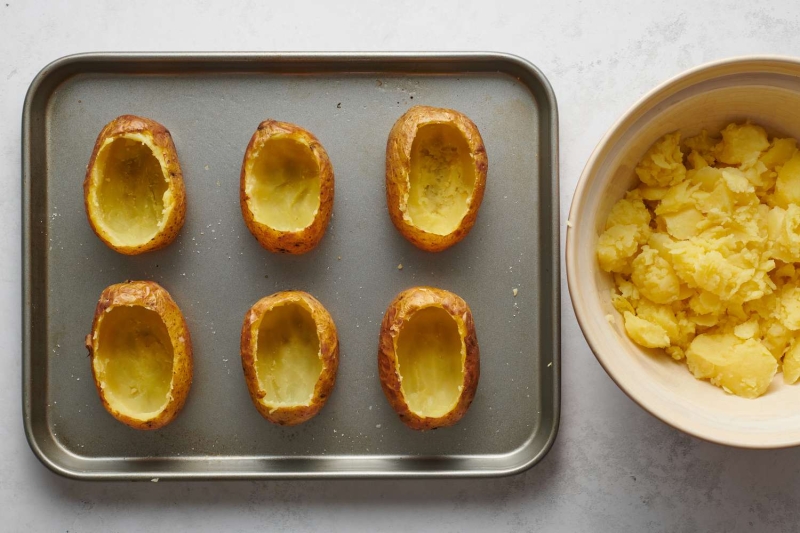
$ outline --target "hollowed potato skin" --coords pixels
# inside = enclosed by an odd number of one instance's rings
[[[125,255],[135,255],[161,249],[172,243],[177,236],[185,221],[186,209],[186,196],[185,187],[176,149],[169,131],[161,124],[151,119],[130,115],[122,115],[108,123],[101,131],[97,139],[88,165],[84,183],[84,204],[90,226],[96,235],[110,248]],[[157,156],[167,168],[161,170],[167,173],[169,190],[174,202],[172,209],[168,214],[164,228],[149,241],[138,245],[117,245],[112,242],[111,238],[94,219],[93,209],[90,204],[90,192],[92,185],[92,176],[98,155],[107,140],[122,136],[127,133],[139,133],[148,136],[159,152]]]
[[[102,292],[96,307],[91,332],[86,338],[85,343],[88,350],[92,368],[93,379],[103,406],[117,420],[135,429],[144,430],[153,430],[161,428],[173,421],[183,408],[191,386],[193,374],[193,354],[191,338],[186,322],[178,306],[167,291],[157,283],[150,281],[129,281],[109,286]],[[120,412],[113,408],[106,399],[103,387],[95,370],[94,362],[98,339],[97,333],[101,318],[107,311],[120,306],[140,306],[155,312],[161,317],[167,329],[173,348],[173,370],[168,403],[154,418],[146,420],[134,418]]]
[[[327,153],[319,141],[313,134],[298,125],[269,119],[259,124],[248,145],[244,157],[240,177],[240,204],[244,222],[249,230],[261,245],[269,251],[277,253],[300,254],[308,252],[317,246],[323,237],[331,219],[334,197],[334,172]],[[311,224],[299,231],[280,231],[255,220],[255,216],[248,205],[249,198],[246,191],[246,168],[248,163],[257,153],[259,147],[272,137],[277,135],[288,136],[308,146],[319,167],[320,189],[320,201],[317,213]]]
[[[459,421],[467,411],[475,396],[480,372],[480,359],[476,331],[471,311],[467,303],[457,295],[448,291],[432,287],[413,287],[398,294],[388,307],[381,324],[378,355],[378,368],[381,385],[388,402],[407,426],[416,430],[427,430],[450,426]],[[442,308],[454,318],[463,337],[466,353],[461,394],[455,406],[451,411],[440,417],[425,417],[412,412],[408,406],[401,388],[401,380],[397,370],[398,357],[395,349],[396,341],[405,322],[418,310],[432,306]]]
[[[302,423],[312,418],[321,410],[331,393],[335,384],[339,361],[339,346],[337,329],[331,316],[322,304],[308,293],[301,291],[282,291],[263,298],[254,304],[246,313],[242,327],[240,350],[245,381],[253,403],[260,414],[269,421],[278,425],[291,426]],[[265,313],[277,305],[286,302],[304,302],[310,309],[316,328],[323,367],[315,386],[312,398],[307,405],[272,408],[261,402],[266,393],[260,386],[255,366],[259,328],[261,319]]]
[[[414,106],[398,119],[391,130],[388,138],[386,152],[386,194],[388,210],[393,224],[404,237],[420,249],[432,252],[441,251],[461,241],[469,232],[475,223],[484,194],[488,169],[488,160],[484,143],[476,125],[465,115],[455,110],[425,106]],[[446,235],[438,235],[414,226],[407,214],[407,200],[410,186],[411,150],[418,130],[421,126],[433,123],[448,123],[454,125],[463,135],[468,145],[475,169],[475,182],[468,209],[457,229]]]

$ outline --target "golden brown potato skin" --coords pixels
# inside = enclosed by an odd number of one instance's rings
[[[398,119],[391,130],[388,138],[386,152],[386,189],[387,205],[391,219],[395,226],[404,237],[420,249],[432,252],[441,251],[461,241],[469,232],[475,223],[484,194],[488,169],[488,160],[484,143],[476,125],[465,115],[455,110],[425,106],[414,106]],[[410,218],[406,216],[412,146],[418,130],[422,126],[431,123],[451,123],[459,129],[466,140],[473,160],[475,171],[475,186],[469,201],[469,207],[458,228],[448,235],[439,235],[427,232],[411,224]]]
[[[301,291],[282,291],[263,298],[254,304],[246,313],[241,334],[241,359],[246,383],[252,400],[256,408],[265,419],[278,425],[289,426],[297,425],[311,419],[322,409],[331,393],[335,384],[339,361],[339,345],[337,329],[331,316],[322,304],[308,293]],[[255,367],[259,327],[264,314],[278,304],[285,302],[304,302],[310,311],[316,327],[323,367],[314,389],[313,397],[308,405],[272,408],[262,402],[266,393],[260,386]]]
[[[128,281],[109,286],[102,292],[96,307],[91,332],[85,340],[92,366],[93,379],[102,403],[106,410],[119,421],[135,429],[144,430],[153,430],[161,428],[173,421],[183,408],[191,386],[193,375],[193,354],[191,338],[186,322],[180,309],[167,291],[157,283],[150,281]],[[162,319],[166,327],[173,346],[173,366],[169,402],[154,418],[146,420],[134,418],[119,412],[108,403],[95,368],[95,354],[97,347],[97,333],[101,318],[108,311],[119,306],[140,306],[156,312]]]
[[[97,139],[88,165],[83,187],[85,208],[90,226],[96,235],[110,248],[125,255],[136,255],[164,248],[174,241],[185,221],[186,207],[186,196],[185,187],[176,149],[169,131],[161,124],[151,119],[130,115],[122,115],[113,120],[102,129]],[[122,136],[128,133],[140,133],[148,136],[159,152],[156,156],[165,164],[168,175],[168,186],[174,201],[173,207],[168,214],[164,228],[148,242],[132,246],[114,244],[104,230],[95,223],[93,209],[89,200],[92,186],[92,175],[99,152],[107,140]]]
[[[331,218],[334,198],[334,172],[327,153],[319,141],[313,134],[299,126],[270,119],[260,123],[249,143],[245,153],[240,176],[240,204],[245,224],[260,244],[269,251],[278,253],[301,254],[308,252],[318,245],[325,233]],[[268,139],[277,135],[288,136],[308,146],[319,167],[320,185],[320,203],[316,216],[310,225],[297,232],[277,230],[257,221],[248,204],[249,198],[246,192],[246,168],[248,162]]]
[[[467,303],[457,295],[448,291],[432,287],[413,287],[398,294],[388,307],[381,325],[378,356],[379,376],[382,388],[390,404],[405,424],[414,430],[427,430],[450,426],[459,421],[467,411],[474,398],[480,374],[480,359],[476,331],[471,311]],[[397,369],[396,341],[405,322],[417,311],[428,307],[440,307],[449,313],[455,320],[463,337],[466,353],[463,372],[463,385],[460,397],[454,409],[441,417],[425,417],[412,412],[406,403]]]

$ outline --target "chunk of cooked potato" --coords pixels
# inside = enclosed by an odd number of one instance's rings
[[[444,250],[462,240],[469,232],[475,223],[485,190],[488,161],[483,141],[476,126],[468,117],[454,110],[415,105],[397,120],[389,135],[386,152],[386,191],[388,208],[391,219],[402,235],[417,247],[432,252]]]
[[[175,147],[169,132],[164,126],[150,119],[124,114],[107,124],[99,134],[92,153],[84,182],[84,202],[90,226],[100,239],[113,250],[128,255],[133,255],[160,249],[170,244],[176,237],[184,223],[186,207],[186,197],[182,174]]]
[[[721,131],[723,142],[718,145],[716,151],[718,161],[731,165],[741,165],[745,167],[752,166],[762,153],[768,149],[770,145],[767,134],[763,127],[747,123],[740,125],[731,123]]]
[[[733,334],[701,334],[694,339],[686,352],[687,367],[697,379],[708,379],[714,384],[733,394],[747,398],[755,398],[764,394],[769,386],[777,370],[777,362],[771,354],[760,342],[751,338],[743,341]]]
[[[642,183],[655,187],[671,186],[683,181],[686,175],[686,169],[683,163],[683,156],[680,149],[680,133],[674,133],[665,136],[651,147],[634,170]]]
[[[448,291],[430,287],[415,287],[402,292],[390,303],[381,325],[378,359],[380,381],[388,401],[406,425],[417,430],[426,430],[453,425],[464,416],[473,400],[479,379],[479,352],[474,324],[470,308],[463,299]]]
[[[783,373],[784,381],[789,384],[794,384],[800,377],[800,337],[795,337],[791,343],[783,359]]]
[[[800,152],[795,151],[794,155],[783,165],[778,173],[775,188],[774,200],[775,204],[786,209],[791,205],[800,205]]]
[[[670,339],[666,330],[660,325],[641,318],[630,312],[625,312],[624,315],[626,331],[631,338],[640,345],[649,348],[665,348],[670,346]]]
[[[300,424],[315,416],[324,406],[334,387],[338,366],[339,343],[335,323],[323,305],[310,294],[300,291],[285,291],[261,299],[246,312],[241,335],[241,356],[245,378],[253,403],[262,416],[275,424],[288,426]]]
[[[251,139],[244,156],[240,179],[240,205],[246,226],[263,247],[273,252],[295,254],[305,253],[317,246],[323,237],[331,219],[334,196],[334,175],[331,163],[323,146],[313,134],[294,124],[272,120],[266,120],[260,124]]]
[[[107,411],[119,421],[135,429],[147,430],[158,429],[170,423],[183,408],[192,382],[193,355],[190,335],[182,313],[167,291],[155,282],[145,281],[130,281],[107,287],[102,293],[97,305],[91,332],[86,338],[86,346],[89,352],[95,384],[100,398]]]

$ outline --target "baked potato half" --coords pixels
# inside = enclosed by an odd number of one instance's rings
[[[102,293],[96,307],[91,332],[86,338],[94,381],[103,406],[114,418],[133,428],[141,430],[154,430],[169,424],[183,408],[192,383],[193,361],[191,338],[182,313],[167,291],[157,283],[149,281],[129,281],[107,287]]]
[[[332,165],[324,148],[314,135],[302,128],[293,124],[271,120],[266,120],[260,124],[251,139],[244,156],[240,180],[240,203],[245,224],[261,245],[269,251],[281,253],[300,254],[310,251],[320,242],[325,233],[331,217],[334,197],[334,175]]]
[[[309,294],[301,291],[286,291],[264,297],[251,307],[245,316],[241,334],[241,356],[246,384],[255,407],[264,418],[276,424],[290,426],[300,424],[315,416],[325,404],[333,389],[337,374],[339,348],[337,330],[333,319],[321,303]]]
[[[169,131],[162,125],[150,119],[124,114],[103,127],[97,139],[88,165],[84,183],[84,202],[89,223],[97,236],[112,249],[122,254],[133,255],[160,249],[170,244],[176,237],[184,222],[186,210],[185,188],[176,149]]]
[[[475,395],[480,373],[479,351],[475,327],[470,308],[462,298],[448,291],[431,287],[413,287],[398,294],[388,307],[381,325],[378,356],[379,377],[384,392],[390,404],[406,425],[415,430],[426,430],[453,425],[460,420],[467,411]]]
[[[415,105],[397,120],[390,132],[386,150],[386,197],[391,220],[402,235],[418,248],[433,252],[441,251],[461,241],[473,227],[484,195],[488,165],[488,160],[484,144],[477,127],[466,115],[454,110]]]

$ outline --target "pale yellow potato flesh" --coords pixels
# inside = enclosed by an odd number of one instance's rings
[[[107,311],[99,326],[95,367],[100,369],[99,381],[103,384],[106,399],[113,408],[128,416],[145,419],[149,413],[157,413],[167,404],[172,376],[174,352],[167,328],[158,313],[140,306],[119,306]]]
[[[793,351],[800,327],[800,200],[800,155],[795,138],[770,138],[764,127],[747,122],[729,124],[716,136],[705,131],[682,141],[680,132],[669,133],[654,143],[634,168],[640,183],[614,204],[597,242],[597,257],[601,269],[614,275],[613,306],[624,316],[626,333],[636,344],[648,348],[661,348],[676,361],[685,360],[692,374],[740,397],[755,398],[768,392],[774,376],[782,367],[787,384],[800,380],[800,354]]]
[[[315,387],[323,367],[319,354],[320,348],[316,325],[309,310],[294,301],[273,308],[264,313],[259,327],[255,366],[260,388],[266,393],[262,401],[269,406],[288,406],[307,405],[313,396]]]
[[[413,142],[410,159],[409,190],[407,213],[413,225],[427,232],[439,235],[448,235],[457,229],[468,210],[468,200],[471,196],[475,186],[475,171],[468,144],[460,130],[452,124],[444,123],[430,123],[419,127]]]
[[[261,148],[252,166],[248,191],[250,208],[256,221],[280,231],[299,231],[307,227],[313,222],[320,205],[320,169],[311,151],[308,146],[292,138],[277,136],[267,140]]]
[[[697,379],[708,379],[714,384],[733,394],[747,398],[755,398],[764,394],[768,388],[777,369],[777,363],[775,359],[763,344],[751,338],[743,341],[732,334],[701,334],[694,338],[686,353],[688,368]]]
[[[98,180],[97,185],[97,198],[100,222],[108,233],[121,245],[135,245],[149,241],[156,235],[164,221],[164,195],[168,188],[168,183],[164,177],[161,165],[149,146],[137,140],[123,137],[118,137],[103,147],[96,160]]]
[[[439,417],[451,412],[459,398],[463,381],[463,368],[465,349],[455,320],[441,307],[428,307],[417,311],[405,322],[396,341],[397,371],[401,378],[401,388],[409,409],[420,416],[431,417]]]

